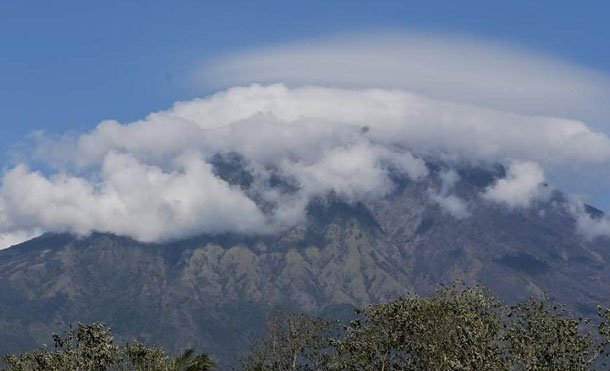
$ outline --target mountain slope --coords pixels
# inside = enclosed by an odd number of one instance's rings
[[[284,306],[306,311],[341,316],[354,307],[389,299],[410,291],[427,293],[439,284],[461,278],[468,283],[484,283],[508,301],[546,293],[589,316],[597,304],[607,304],[610,297],[610,243],[606,240],[585,241],[575,233],[575,221],[561,206],[562,195],[556,192],[550,202],[539,202],[526,209],[510,209],[480,200],[479,193],[496,178],[503,176],[503,169],[462,168],[453,192],[469,202],[471,217],[455,219],[430,200],[430,190],[440,188],[439,170],[432,167],[432,175],[423,181],[413,182],[397,176],[395,192],[384,199],[351,204],[330,195],[309,204],[307,224],[272,236],[203,236],[166,244],[145,244],[126,238],[103,234],[80,238],[65,234],[48,234],[0,252],[0,338],[0,353],[16,351],[51,342],[49,335],[71,321],[105,321],[121,341],[135,337],[152,344],[163,344],[173,351],[189,346],[207,351],[223,360],[230,360],[261,322],[262,317],[271,307]]]

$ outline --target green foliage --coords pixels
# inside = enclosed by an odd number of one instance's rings
[[[120,348],[121,357],[117,361],[112,370],[131,371],[173,371],[172,363],[162,348],[148,347],[138,342],[127,343],[124,347]]]
[[[518,370],[587,370],[591,368],[598,352],[591,333],[583,331],[583,327],[587,327],[590,321],[582,318],[573,318],[562,306],[555,304],[549,304],[533,300],[530,300],[517,306],[511,308],[507,316],[508,325],[504,337],[508,351],[512,356],[514,368]]]
[[[55,351],[49,351],[45,345],[39,350],[27,352],[19,356],[13,355],[7,355],[4,360],[8,366],[7,370],[14,371],[34,371],[43,370],[47,371],[62,370],[85,370],[90,371],[106,370],[113,366],[120,357],[119,347],[115,345],[109,329],[102,324],[96,323],[91,325],[79,324],[76,332],[71,326],[64,337],[53,333],[53,339],[55,343]]]
[[[450,287],[442,287],[429,297],[412,295],[359,310],[357,319],[342,327],[321,319],[301,314],[273,313],[267,320],[265,334],[254,343],[243,364],[245,371],[356,371],[434,370],[451,371],[463,370],[554,371],[608,369],[605,363],[610,345],[610,309],[598,308],[599,319],[595,323],[590,319],[575,317],[561,305],[546,301],[530,300],[514,306],[505,305],[482,287],[465,288],[456,284]],[[76,329],[70,327],[63,337],[53,333],[54,349],[42,348],[17,355],[4,356],[5,371],[208,371],[215,367],[211,359],[190,349],[173,358],[168,356],[162,348],[149,347],[137,342],[116,345],[109,328],[100,323],[78,325]]]
[[[19,355],[8,355],[3,358],[6,366],[3,370],[10,371],[103,371],[107,370],[126,371],[205,371],[210,370],[215,366],[210,358],[203,354],[197,355],[191,350],[187,350],[181,355],[173,359],[167,356],[163,348],[148,347],[138,342],[129,343],[122,346],[115,345],[110,329],[101,323],[88,324],[79,324],[76,331],[70,326],[65,336],[53,334],[55,348],[52,352],[45,346],[38,350],[29,351]]]
[[[171,364],[171,371],[205,371],[213,369],[215,366],[214,362],[205,354],[196,354],[193,349],[187,349],[181,354],[174,358]]]
[[[268,322],[266,335],[257,343],[244,366],[244,370],[330,370],[335,371],[364,370],[441,370],[445,371],[460,370],[553,370],[557,371],[607,369],[602,359],[608,356],[607,348],[610,343],[610,309],[598,309],[599,319],[597,329],[589,319],[577,318],[560,305],[543,301],[530,300],[512,307],[501,302],[482,287],[464,288],[458,285],[447,288],[441,288],[428,298],[414,295],[371,306],[358,312],[359,318],[351,322],[334,336],[327,323],[311,317],[291,315],[275,316]]]
[[[506,368],[507,361],[502,355],[500,343],[500,320],[497,301],[483,289],[478,287],[461,291],[455,287],[439,289],[434,296],[427,298],[416,296],[400,298],[392,302],[372,306],[362,312],[362,319],[351,322],[345,329],[345,336],[331,342],[336,354],[331,365],[331,369],[344,370],[497,370]]]

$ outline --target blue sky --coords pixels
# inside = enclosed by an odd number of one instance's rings
[[[282,1],[171,1],[114,1],[94,2],[68,1],[54,2],[25,0],[0,2],[0,144],[5,164],[7,150],[30,132],[37,129],[60,133],[70,130],[82,131],[93,127],[99,120],[112,118],[122,122],[139,118],[150,112],[168,107],[172,102],[210,93],[208,87],[191,81],[192,71],[202,60],[232,50],[341,32],[380,28],[402,28],[463,33],[524,46],[602,70],[610,70],[608,6],[606,2],[518,1],[505,2],[483,1],[310,1],[304,2]]]

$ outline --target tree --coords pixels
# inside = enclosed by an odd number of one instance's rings
[[[592,327],[590,319],[572,316],[563,305],[534,300],[530,299],[524,303],[511,307],[506,317],[507,329],[504,335],[504,340],[516,370],[575,370],[573,371],[593,369],[600,355],[603,356],[608,342],[608,333],[604,331],[608,328],[608,315],[600,324],[597,335]],[[600,318],[604,318],[604,313],[600,309]]]
[[[65,370],[94,371],[106,370],[113,366],[121,357],[119,347],[114,344],[109,328],[100,323],[96,323],[89,325],[79,323],[76,331],[70,326],[65,337],[53,333],[53,338],[55,345],[55,351],[49,351],[45,345],[41,349],[27,352],[21,355],[8,355],[3,359],[8,366],[7,370],[14,371],[61,371]]]
[[[331,325],[326,321],[303,314],[292,314],[276,311],[266,321],[266,332],[252,347],[249,355],[242,366],[245,371],[284,371],[319,370],[323,369],[325,356],[325,348],[328,348],[328,332]]]
[[[311,317],[292,314],[275,314],[267,323],[267,331],[253,349],[243,370],[319,370],[340,371],[361,370],[365,371],[416,370],[493,370],[518,371],[522,370],[557,371],[608,369],[604,362],[607,357],[610,340],[610,309],[599,308],[597,326],[592,320],[576,317],[561,305],[545,300],[531,300],[509,307],[480,286],[468,288],[456,284],[450,287],[442,287],[430,296],[409,295],[386,303],[375,304],[357,312],[358,317],[337,332],[326,322]]]
[[[51,352],[45,345],[40,349],[27,352],[20,355],[8,355],[4,357],[5,371],[104,371],[108,370],[125,371],[205,371],[210,370],[215,366],[210,358],[204,354],[197,355],[190,349],[174,359],[169,358],[162,348],[148,347],[138,342],[128,343],[122,346],[117,346],[114,342],[110,328],[101,323],[87,324],[79,323],[76,331],[71,325],[64,336],[53,334],[55,349]]]
[[[117,363],[111,370],[132,371],[173,371],[172,364],[165,351],[164,348],[150,347],[138,342],[134,342],[126,344],[120,348],[122,358]]]
[[[309,315],[275,312],[267,319],[265,332],[252,346],[242,365],[245,371],[341,371],[452,370],[565,371],[606,370],[610,341],[610,309],[598,307],[598,321],[575,316],[562,305],[546,300],[529,300],[513,306],[506,305],[481,286],[467,288],[456,284],[450,287],[441,287],[431,296],[408,295],[386,303],[375,304],[357,312],[357,318],[342,327]],[[209,356],[188,349],[172,359],[162,348],[150,347],[138,342],[116,345],[108,327],[100,323],[78,325],[75,330],[71,325],[63,336],[53,334],[55,348],[51,351],[46,347],[16,355],[5,355],[6,371],[207,371],[215,367]]]
[[[346,326],[344,337],[331,341],[335,352],[330,368],[338,370],[499,370],[507,369],[507,361],[503,355],[500,342],[500,303],[482,287],[460,290],[456,286],[449,288],[442,288],[430,297],[413,296],[400,298],[391,302],[372,306],[360,312],[362,318],[353,321]]]
[[[172,371],[207,371],[213,369],[215,366],[214,362],[205,354],[196,354],[193,349],[187,349],[181,354],[175,357],[172,361]]]

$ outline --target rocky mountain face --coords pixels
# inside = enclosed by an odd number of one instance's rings
[[[193,347],[229,361],[262,323],[262,318],[272,307],[283,307],[337,317],[367,304],[391,299],[409,292],[428,293],[439,284],[461,279],[470,284],[483,283],[508,301],[547,294],[586,315],[592,315],[597,304],[610,304],[610,241],[601,239],[589,242],[577,235],[573,218],[560,205],[562,195],[556,192],[551,201],[537,203],[528,208],[511,209],[484,201],[478,194],[503,173],[503,169],[461,168],[454,192],[469,202],[471,216],[459,219],[449,215],[430,199],[430,190],[440,188],[439,169],[431,164],[432,174],[426,180],[415,182],[396,176],[396,190],[384,199],[350,204],[330,194],[309,204],[307,224],[270,236],[202,236],[165,244],[145,244],[127,238],[104,234],[80,238],[66,234],[48,234],[0,252],[0,353],[19,351],[51,342],[50,333],[64,328],[66,323],[102,321],[110,325],[119,341],[136,338],[151,344],[161,344],[174,351],[186,347]],[[226,177],[236,184],[249,179],[238,165],[226,171]]]

